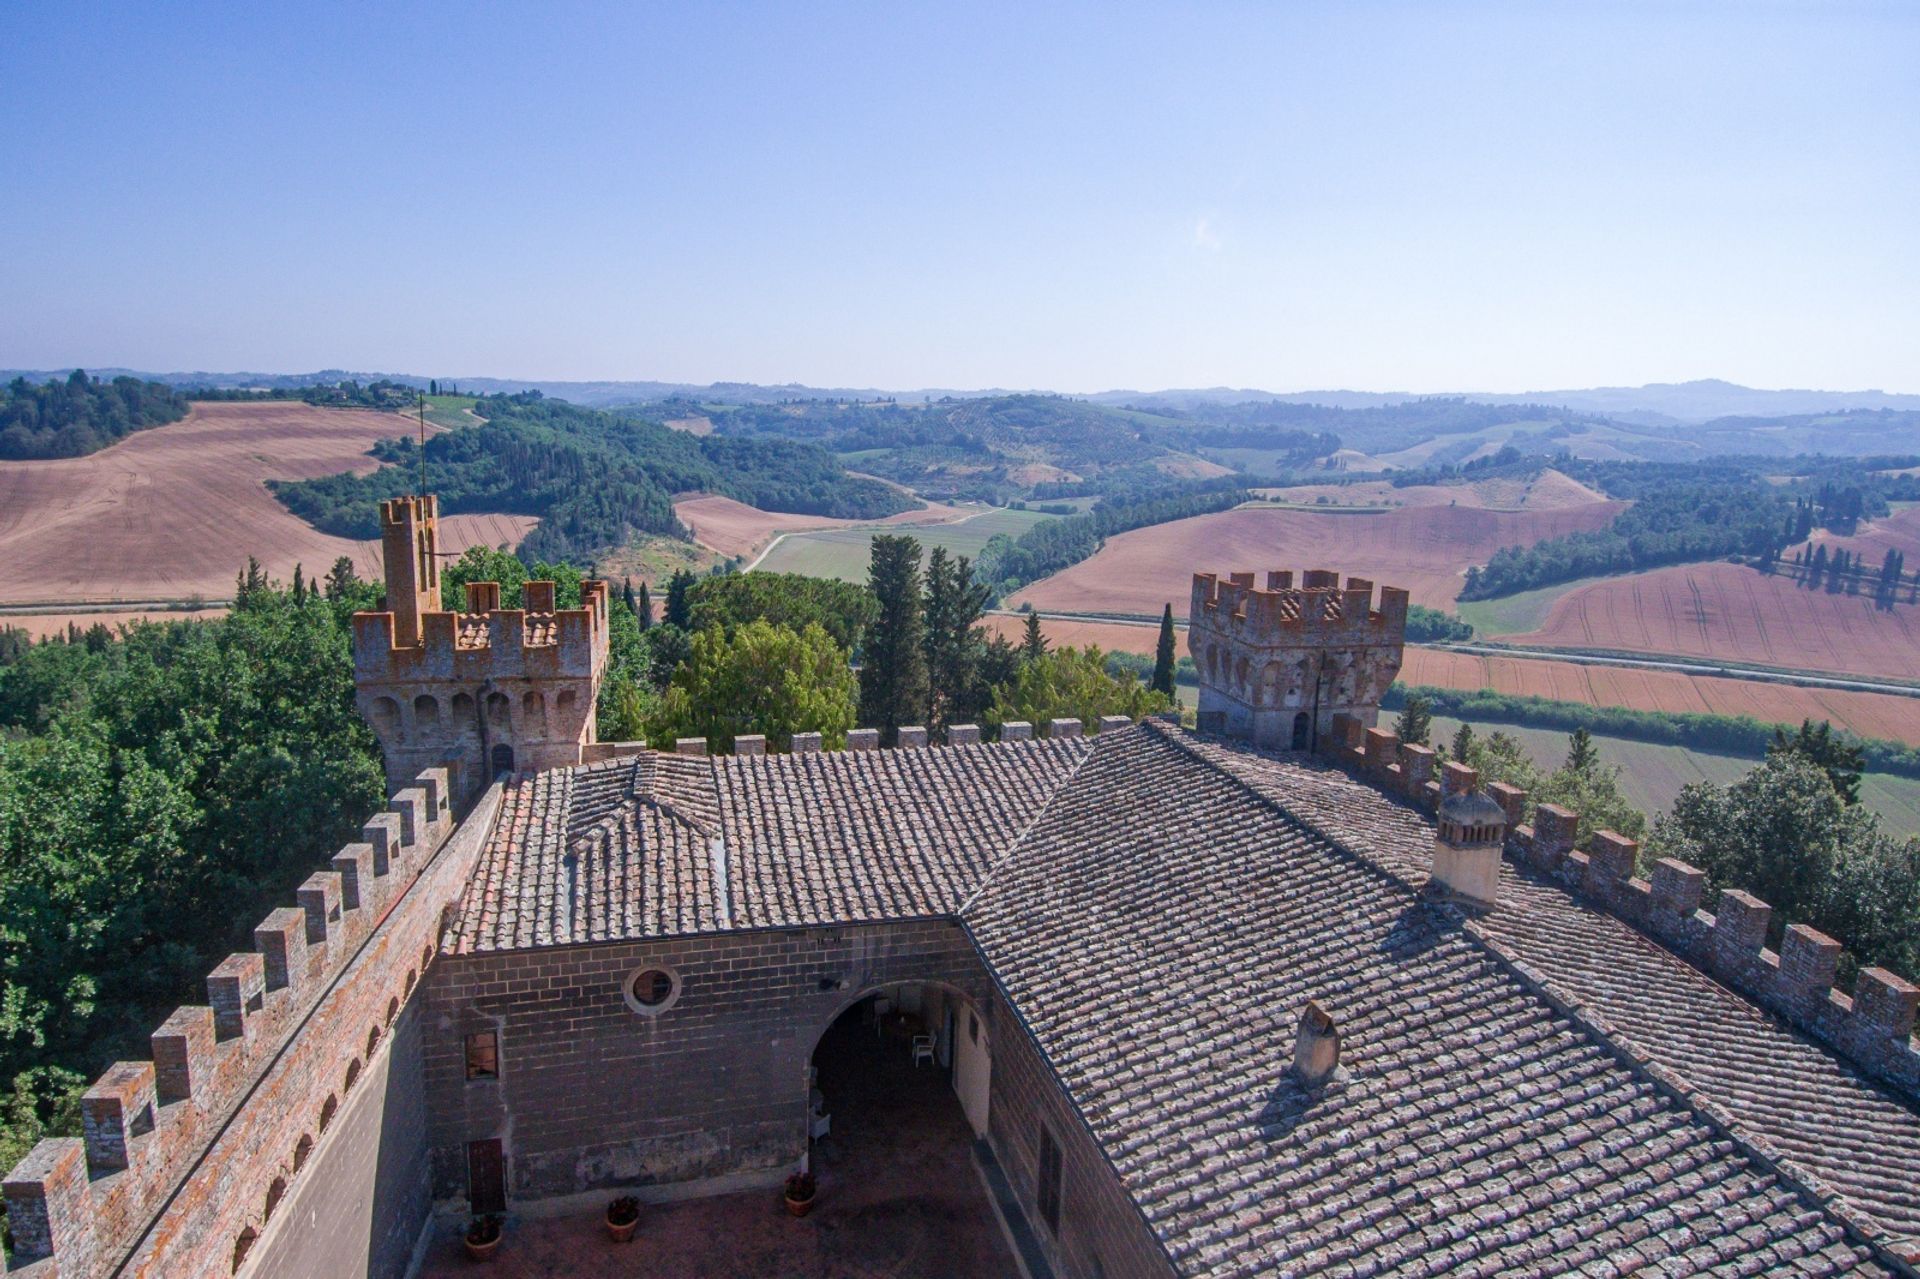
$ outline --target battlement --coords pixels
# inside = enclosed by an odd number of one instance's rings
[[[1254,572],[1235,572],[1223,580],[1216,573],[1195,573],[1190,604],[1190,624],[1229,634],[1253,644],[1295,645],[1314,641],[1308,636],[1324,632],[1332,642],[1362,635],[1372,642],[1403,642],[1408,606],[1408,591],[1394,587],[1380,587],[1379,609],[1373,608],[1373,582],[1350,576],[1342,588],[1338,573],[1327,570],[1304,571],[1300,587],[1294,587],[1292,571],[1276,570],[1265,573],[1265,587],[1256,586]]]
[[[468,583],[468,612],[432,610],[419,614],[419,641],[408,644],[394,612],[361,612],[353,616],[356,682],[443,680],[470,683],[502,678],[597,678],[606,664],[609,640],[609,586],[603,581],[590,579],[581,583],[582,606],[575,609],[554,609],[554,582],[534,581],[524,584],[526,609],[501,609],[498,583]]]
[[[1331,729],[1334,715],[1350,713],[1370,725],[1377,716],[1379,702],[1401,666],[1409,592],[1395,587],[1380,587],[1378,608],[1374,607],[1374,583],[1350,576],[1342,587],[1338,573],[1328,570],[1307,570],[1296,588],[1292,571],[1267,571],[1263,588],[1253,572],[1195,573],[1190,600],[1188,643],[1200,680],[1198,723],[1203,731],[1223,733],[1277,748],[1312,749]]]
[[[82,1098],[83,1136],[44,1140],[7,1175],[4,1188],[15,1241],[13,1268],[31,1275],[78,1279],[109,1273],[201,1275],[232,1273],[261,1237],[282,1197],[325,1144],[338,1106],[382,1048],[435,952],[441,912],[464,889],[499,805],[495,789],[456,830],[445,771],[428,769],[296,892],[294,905],[273,910],[254,931],[255,949],[224,958],[207,977],[207,1005],[177,1008],[151,1035],[151,1059],[110,1066]]]

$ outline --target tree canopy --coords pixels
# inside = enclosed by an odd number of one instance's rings
[[[772,750],[789,750],[795,732],[820,732],[828,749],[841,748],[856,719],[858,687],[845,652],[818,623],[810,623],[801,631],[755,619],[728,630],[717,626],[693,633],[688,658],[675,673],[657,712],[649,720],[648,737],[655,749],[671,749],[679,737],[705,737],[711,751],[730,752],[738,735],[764,733]]]
[[[105,384],[77,369],[65,379],[34,384],[19,376],[0,389],[0,459],[23,459],[77,457],[103,448],[135,431],[183,419],[190,406],[186,396],[166,385],[123,376]]]

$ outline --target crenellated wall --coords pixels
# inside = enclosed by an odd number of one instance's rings
[[[1724,983],[1842,1054],[1866,1072],[1920,1102],[1920,1046],[1913,1038],[1920,988],[1883,968],[1860,972],[1852,996],[1833,988],[1842,944],[1802,923],[1786,927],[1779,952],[1765,947],[1773,911],[1770,905],[1738,889],[1721,893],[1715,913],[1703,911],[1706,872],[1673,859],[1660,859],[1647,880],[1636,877],[1639,843],[1610,830],[1596,833],[1586,851],[1574,848],[1578,814],[1551,804],[1537,804],[1532,824],[1524,823],[1527,792],[1498,782],[1485,788],[1507,816],[1507,853],[1514,860],[1551,877],[1655,939]],[[1403,744],[1387,729],[1363,729],[1353,716],[1339,716],[1324,752],[1334,761],[1418,807],[1433,812],[1440,798],[1430,748]]]
[[[227,957],[207,977],[207,1005],[178,1008],[151,1036],[152,1060],[115,1063],[82,1098],[84,1137],[43,1140],[6,1178],[5,1192],[15,1243],[13,1269],[42,1279],[83,1279],[109,1273],[161,1276],[288,1272],[260,1261],[286,1195],[330,1160],[342,1104],[368,1076],[370,1062],[384,1072],[386,1047],[433,954],[442,910],[462,891],[498,808],[499,792],[492,789],[456,829],[446,772],[429,769],[365,826],[362,841],[349,845],[298,888],[295,906],[273,910],[255,930],[256,950]],[[377,1272],[419,1225],[418,1214],[357,1263]]]
[[[1296,589],[1291,571],[1267,572],[1265,588],[1256,587],[1253,572],[1232,573],[1225,581],[1212,573],[1195,573],[1190,601],[1188,642],[1200,683],[1198,727],[1277,748],[1311,749],[1331,731],[1335,715],[1348,714],[1370,725],[1377,716],[1379,702],[1401,666],[1408,601],[1405,589],[1381,587],[1378,610],[1373,607],[1373,583],[1350,576],[1342,588],[1337,572],[1310,570]]]

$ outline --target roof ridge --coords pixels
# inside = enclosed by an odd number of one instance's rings
[[[1316,820],[1297,814],[1188,742],[1184,730],[1152,723],[1145,727],[1195,760],[1218,773],[1262,805],[1411,892],[1418,901],[1443,907],[1439,914],[1459,919],[1460,931],[1524,989],[1602,1047],[1625,1070],[1720,1133],[1758,1166],[1765,1168],[1816,1210],[1826,1214],[1886,1263],[1909,1275],[1919,1274],[1920,1248],[1855,1211],[1840,1191],[1794,1161],[1791,1156],[1680,1075],[1659,1062],[1601,1012],[1525,961],[1511,946],[1490,935],[1481,920],[1449,903],[1436,902],[1410,883],[1406,876],[1368,853],[1358,851],[1323,828]],[[1394,797],[1370,788],[1363,788],[1399,809],[1406,806]],[[1736,995],[1757,1009],[1761,1006],[1735,991]]]
[[[994,882],[1000,871],[1027,840],[1029,835],[1052,808],[1062,793],[1071,786],[1098,749],[1103,739],[1118,739],[1123,733],[1095,734],[1088,746],[1073,763],[1068,773],[1050,791],[1046,799],[1009,843],[1000,857],[995,859],[975,886],[953,909],[952,916],[957,922],[962,921],[968,909]],[[1126,732],[1139,728],[1137,723]]]

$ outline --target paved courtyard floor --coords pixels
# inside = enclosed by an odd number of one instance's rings
[[[904,1044],[880,1042],[855,1014],[830,1029],[816,1058],[820,1085],[832,1113],[833,1136],[815,1146],[813,1165],[820,1183],[815,1208],[805,1219],[787,1215],[777,1188],[673,1204],[643,1205],[640,1231],[627,1245],[611,1242],[598,1215],[509,1221],[503,1243],[493,1262],[478,1268],[464,1256],[457,1238],[435,1243],[421,1274],[435,1279],[633,1276],[763,1279],[798,1275],[810,1279],[962,1279],[1015,1276],[1019,1273],[970,1157],[972,1136],[943,1069],[911,1066]]]

